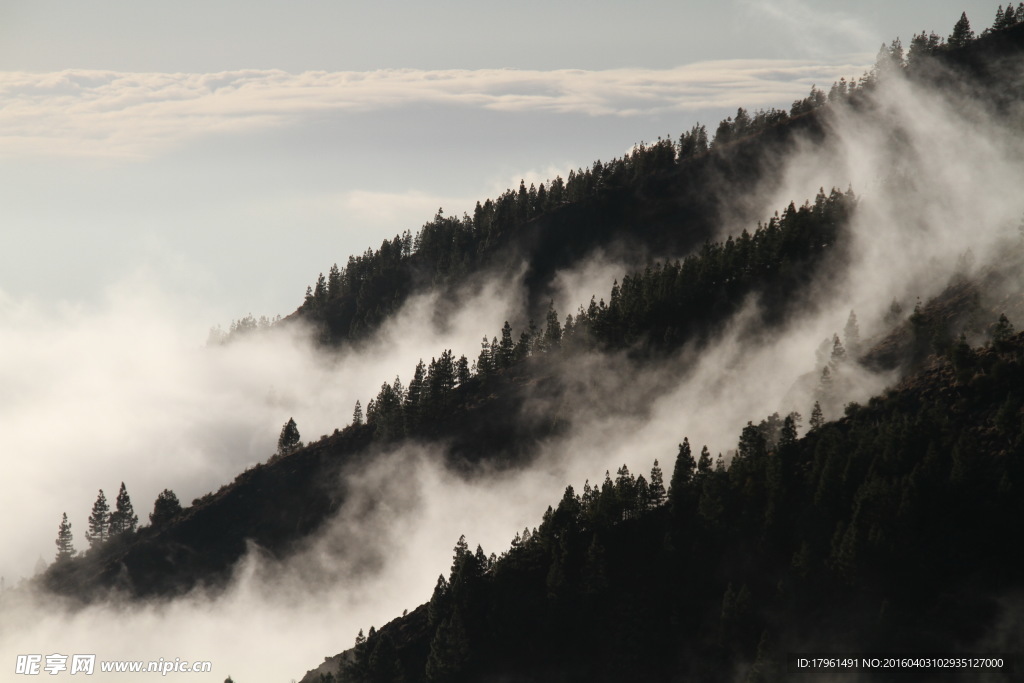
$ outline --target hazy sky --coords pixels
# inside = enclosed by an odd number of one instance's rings
[[[861,74],[883,41],[927,29],[946,35],[964,8],[980,28],[989,23],[995,7],[981,2],[805,2],[794,0],[711,2],[411,2],[177,2],[9,0],[0,9],[0,302],[102,307],[114,287],[140,279],[193,303],[198,328],[252,314],[288,314],[320,271],[407,228],[415,230],[440,207],[457,215],[524,178],[538,182],[600,158],[619,156],[634,142],[682,132],[698,120],[711,126],[737,107],[785,107],[815,84]]]

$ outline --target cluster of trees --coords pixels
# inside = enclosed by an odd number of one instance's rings
[[[909,51],[905,54],[901,41],[897,38],[888,46],[883,45],[880,50],[873,73],[875,75],[896,68],[914,68],[929,57],[948,50],[967,47],[978,38],[974,32],[965,11],[954,26],[950,35],[944,39],[934,32],[915,34],[911,40]],[[992,25],[984,30],[981,35],[985,36],[1011,28],[1024,22],[1024,3],[1019,3],[1015,9],[1010,3],[1004,9],[1002,5],[998,5]]]
[[[130,536],[137,530],[139,520],[135,512],[124,482],[121,482],[114,509],[111,509],[104,492],[101,488],[88,518],[88,528],[85,535],[91,549],[104,547],[112,541]],[[182,510],[179,500],[172,490],[166,489],[158,495],[154,505],[154,511],[150,515],[150,523],[155,528],[161,527],[174,519]],[[63,562],[72,559],[75,554],[71,526],[64,512],[56,540],[57,550],[56,561]]]
[[[847,364],[856,360],[861,352],[861,345],[859,327],[855,311],[851,310],[844,329],[845,344],[837,332],[829,339],[823,340],[816,352],[816,367],[821,368],[810,421],[812,429],[824,423],[826,416],[835,416],[841,413],[842,397],[848,395],[846,371]]]
[[[483,337],[478,358],[471,363],[464,354],[456,360],[450,349],[428,363],[418,362],[407,388],[399,377],[383,383],[376,397],[370,400],[365,411],[359,401],[354,408],[352,425],[370,424],[380,438],[391,439],[417,433],[453,407],[459,389],[475,379],[485,380],[529,358],[566,350],[570,353],[584,349],[614,349],[643,347],[653,350],[671,350],[687,342],[708,336],[717,325],[734,313],[748,294],[759,290],[764,319],[768,324],[782,319],[795,293],[814,278],[825,256],[842,243],[843,228],[856,205],[855,194],[834,189],[827,196],[822,189],[814,200],[798,208],[793,203],[751,233],[744,230],[738,238],[728,237],[724,242],[706,243],[699,252],[673,263],[657,263],[612,285],[609,301],[592,299],[589,305],[561,321],[553,303],[549,304],[542,329],[532,322],[516,336],[507,320],[498,336]]]
[[[414,234],[409,230],[358,256],[350,256],[345,266],[332,265],[326,277],[322,272],[309,288],[298,314],[317,328],[321,342],[333,344],[363,337],[399,306],[416,287],[450,283],[502,257],[503,250],[527,224],[560,208],[605,196],[610,190],[637,189],[652,178],[666,177],[693,159],[702,157],[712,150],[787,122],[791,114],[773,108],[752,113],[740,107],[735,115],[720,122],[712,136],[705,125],[697,124],[674,141],[671,137],[659,138],[653,143],[641,142],[624,156],[606,161],[597,160],[588,168],[571,169],[565,180],[560,176],[539,185],[522,181],[517,189],[509,189],[497,197],[476,203],[471,215],[464,213],[461,217],[446,215],[441,209]],[[793,116],[825,104],[828,98],[814,87],[808,99],[794,103]],[[259,323],[244,324],[240,321],[238,331],[243,333]],[[217,336],[231,339],[235,331]]]
[[[267,330],[281,322],[282,318],[278,315],[272,318],[261,315],[258,319],[250,314],[236,321],[231,321],[228,331],[224,331],[219,325],[211,328],[207,342],[208,346],[222,345],[241,337],[257,332]]]
[[[353,413],[352,426],[370,425],[377,437],[386,440],[395,439],[420,432],[439,417],[447,413],[453,404],[456,389],[466,385],[470,380],[472,371],[465,354],[456,361],[451,350],[444,350],[438,358],[431,358],[430,364],[424,364],[422,358],[416,365],[409,386],[405,387],[398,375],[392,383],[384,382],[377,396],[369,401],[364,414],[361,402],[357,401]]]
[[[660,486],[660,470],[634,479],[626,467],[577,496],[571,486],[535,529],[516,536],[509,550],[497,558],[458,540],[449,577],[441,576],[427,606],[358,638],[338,681],[467,681],[502,675],[562,680],[566,671],[589,680],[776,680],[784,676],[786,652],[842,646],[860,651],[955,651],[978,642],[1000,620],[999,598],[1024,588],[1024,549],[1012,540],[1024,533],[1024,499],[1015,493],[1024,480],[1024,337],[998,322],[999,339],[957,361],[939,360],[898,391],[848,408],[844,420],[817,425],[800,439],[800,415],[773,416],[743,429],[731,461],[713,460],[705,447],[696,458],[686,440],[680,445],[667,494]]]

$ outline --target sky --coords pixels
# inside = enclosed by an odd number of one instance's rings
[[[928,29],[946,35],[963,8],[983,27],[995,10],[981,3],[803,2],[799,0],[610,3],[348,2],[183,2],[172,5],[106,0],[90,3],[8,0],[0,12],[0,296],[46,308],[67,305],[96,310],[110,304],[111,290],[139,278],[188,300],[201,330],[247,315],[288,315],[320,272],[404,230],[416,230],[440,208],[456,216],[524,179],[538,183],[601,158],[620,156],[634,143],[683,132],[700,120],[711,127],[737,108],[786,107],[811,87],[862,74],[882,42]]]

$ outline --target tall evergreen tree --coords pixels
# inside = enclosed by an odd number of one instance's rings
[[[164,489],[156,498],[153,511],[150,515],[150,522],[153,528],[159,528],[165,525],[179,515],[182,511],[182,507],[176,494],[171,489]]]
[[[846,351],[855,358],[860,354],[860,335],[858,322],[855,312],[851,310],[846,324],[844,328],[844,337],[846,341]]]
[[[57,548],[56,561],[60,563],[71,559],[75,552],[73,545],[73,538],[71,529],[71,525],[68,521],[66,513],[64,513],[59,528],[57,538],[55,542]]]
[[[666,497],[666,493],[663,480],[663,473],[660,467],[657,459],[655,459],[650,475],[649,489],[650,501],[652,507],[657,507],[664,503]]]
[[[110,520],[110,537],[114,538],[123,534],[133,532],[137,529],[138,518],[135,514],[128,494],[124,482],[121,482],[119,492],[116,499],[115,510],[111,513]]]
[[[545,331],[543,337],[543,346],[545,350],[552,350],[560,346],[562,335],[562,329],[560,324],[558,315],[554,307],[553,301],[551,301],[546,316],[546,322]]]
[[[421,358],[416,366],[404,400],[404,411],[407,425],[411,429],[417,428],[421,424],[425,405],[427,401],[428,391],[426,372],[426,366]]]
[[[481,350],[477,360],[477,371],[479,376],[484,377],[491,375],[495,366],[491,344],[486,335],[482,337],[481,346]]]
[[[693,458],[688,438],[684,438],[683,444],[679,444],[679,448],[668,493],[669,503],[675,508],[679,508],[686,494],[686,490],[692,479],[696,464]]]
[[[974,40],[975,36],[965,12],[963,12],[960,18],[954,26],[952,34],[947,38],[947,43],[950,47],[957,48],[964,47]]]
[[[697,474],[701,476],[709,474],[713,471],[713,465],[709,450],[705,444],[702,448],[697,464]]]
[[[829,368],[831,368],[831,374],[835,374],[839,368],[843,366],[846,360],[846,351],[837,333],[833,338],[833,344],[829,364]]]
[[[819,401],[815,401],[811,414],[809,425],[812,430],[820,428],[825,422],[822,409]]]
[[[353,411],[352,424],[356,426],[362,425],[364,421],[364,417],[362,408],[361,404],[359,400],[357,400]]]
[[[100,489],[88,520],[88,529],[86,533],[86,538],[92,548],[102,545],[110,538],[110,508],[102,489]]]
[[[277,454],[283,456],[290,454],[301,448],[300,434],[293,418],[289,419],[282,428],[279,438]]]
[[[497,366],[501,368],[507,368],[512,364],[514,356],[514,342],[512,338],[512,331],[509,322],[506,320],[502,329],[502,334],[496,354]]]
[[[456,386],[462,386],[470,381],[471,377],[468,359],[465,355],[461,355],[456,364]]]

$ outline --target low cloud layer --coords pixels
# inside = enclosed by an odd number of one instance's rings
[[[812,84],[823,85],[862,73],[867,59],[862,55],[826,64],[795,60],[726,60],[696,63],[671,69],[541,70],[488,69],[474,70],[436,70],[396,69],[362,72],[307,72],[295,74],[274,70],[244,70],[207,74],[133,73],[75,70],[41,74],[22,72],[0,72],[0,93],[6,104],[0,112],[0,148],[4,155],[73,155],[123,157],[145,156],[196,135],[246,131],[295,122],[299,117],[345,111],[368,111],[422,104],[459,106],[509,112],[627,116],[738,107],[776,106],[805,95]]]

